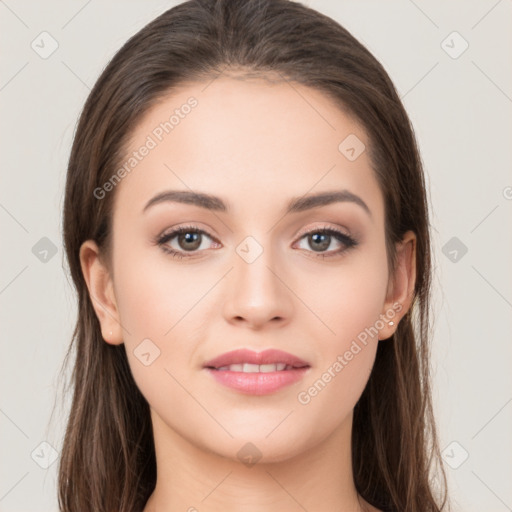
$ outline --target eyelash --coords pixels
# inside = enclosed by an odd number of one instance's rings
[[[350,236],[335,229],[328,227],[322,227],[303,233],[299,239],[299,241],[309,235],[316,234],[331,235],[346,247],[334,251],[330,251],[326,253],[318,253],[313,257],[328,258],[338,255],[358,245],[358,242]],[[164,245],[178,235],[185,233],[190,233],[203,234],[214,240],[208,233],[194,226],[182,226],[166,234],[157,236],[154,241],[165,253],[169,254],[174,258],[180,259],[194,256],[187,256],[185,252],[175,250]]]

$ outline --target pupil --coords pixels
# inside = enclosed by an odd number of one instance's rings
[[[327,249],[329,246],[329,239],[330,235],[317,233],[318,234],[311,235],[311,237],[315,243],[319,240],[317,240],[318,237],[322,237],[324,238],[323,242],[320,243],[320,247],[319,248],[317,244],[317,248],[322,249]]]
[[[198,243],[199,238],[199,234],[197,233],[185,233],[180,236],[180,242],[184,240],[186,243],[184,248],[190,250],[197,249],[200,245],[200,243]],[[193,244],[187,246],[186,244]]]

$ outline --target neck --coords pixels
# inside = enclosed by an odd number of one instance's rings
[[[152,410],[152,416],[157,465],[157,480],[155,490],[147,502],[144,512],[174,512],[178,511],[195,512],[238,512],[242,503],[244,512],[295,512],[329,510],[344,512],[358,512],[375,511],[357,493],[353,480],[351,454],[351,439],[352,415],[329,437],[313,448],[282,460],[270,462],[264,457],[253,465],[246,464],[235,458],[227,458],[191,443],[186,438],[170,428]],[[240,448],[246,443],[241,441]]]

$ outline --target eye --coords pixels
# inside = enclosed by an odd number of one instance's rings
[[[207,248],[203,245],[204,237],[212,239],[206,232],[194,226],[182,226],[157,238],[156,243],[161,247],[163,251],[175,257],[179,258],[188,257],[187,253],[194,253]],[[176,243],[174,248],[168,244],[176,238]]]
[[[310,231],[303,235],[300,240],[305,239],[306,244],[313,248],[312,252],[316,252],[316,257],[326,258],[338,255],[355,246],[359,243],[352,237],[333,228],[324,227],[322,228]],[[341,247],[335,250],[325,252],[325,250],[329,248],[333,242],[337,242]]]
[[[162,250],[176,258],[191,257],[196,253],[208,248],[208,243],[204,244],[205,237],[213,241],[213,238],[204,231],[194,226],[182,226],[156,238],[155,243],[162,248]],[[335,256],[355,246],[359,243],[350,236],[333,228],[326,227],[310,231],[302,235],[300,241],[304,239],[309,246],[313,248],[314,256],[324,258]],[[337,242],[340,247],[337,250],[325,251],[331,246],[333,242]],[[175,242],[174,247],[168,242]]]

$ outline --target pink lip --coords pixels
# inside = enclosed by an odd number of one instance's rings
[[[293,355],[279,350],[269,349],[259,353],[244,349],[227,352],[205,363],[204,368],[221,384],[244,393],[254,395],[266,395],[298,381],[303,378],[310,368],[309,364]],[[295,367],[291,369],[271,372],[258,372],[250,373],[216,369],[220,367],[241,363],[262,364],[283,363]]]
[[[207,361],[204,365],[205,368],[217,368],[234,364],[246,363],[262,365],[262,364],[283,363],[291,366],[300,367],[309,366],[308,363],[289,353],[275,349],[268,349],[261,352],[256,352],[246,349],[237,349],[223,354],[211,360]]]

